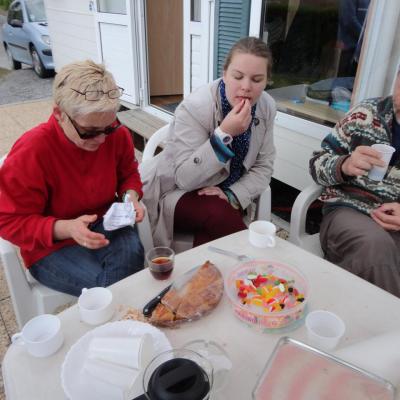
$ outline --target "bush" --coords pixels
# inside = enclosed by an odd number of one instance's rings
[[[12,0],[0,0],[0,7],[6,10],[7,10]]]

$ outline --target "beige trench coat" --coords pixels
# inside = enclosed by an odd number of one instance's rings
[[[222,120],[222,114],[218,86],[220,79],[199,88],[187,97],[176,110],[174,119],[170,125],[169,138],[164,150],[154,158],[141,164],[140,169],[142,180],[144,185],[143,189],[144,195],[143,200],[148,210],[155,245],[170,246],[173,236],[174,209],[180,197],[186,192],[193,191],[204,187],[218,185],[229,176],[230,162],[224,163],[219,161],[210,143],[210,136]],[[230,188],[235,194],[243,209],[247,209],[269,184],[272,175],[275,152],[273,141],[273,126],[276,109],[274,100],[264,91],[258,102],[255,116],[258,120],[258,124],[253,124],[249,149],[244,162],[245,172],[241,178],[235,183]]]

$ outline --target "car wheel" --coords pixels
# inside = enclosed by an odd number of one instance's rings
[[[34,71],[40,78],[44,78],[48,76],[49,75],[49,71],[45,68],[43,64],[35,47],[33,46],[32,45],[31,50],[32,63]]]
[[[21,62],[14,60],[12,55],[11,51],[8,46],[6,46],[6,50],[9,66],[11,70],[17,70],[21,69]]]

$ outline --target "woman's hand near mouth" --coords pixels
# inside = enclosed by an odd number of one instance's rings
[[[251,115],[251,104],[248,99],[244,100],[244,99],[237,103],[221,123],[220,127],[222,131],[233,136],[237,136],[246,131],[250,124],[252,118]]]

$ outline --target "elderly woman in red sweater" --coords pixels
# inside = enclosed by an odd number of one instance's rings
[[[143,268],[143,247],[140,242],[136,228],[131,226],[111,231],[104,230],[102,217],[116,199],[128,194],[136,211],[136,223],[143,219],[144,211],[139,202],[142,195],[142,187],[130,132],[118,122],[116,115],[122,90],[116,84],[111,74],[102,66],[88,60],[68,65],[59,71],[54,82],[54,110],[48,121],[25,133],[13,146],[0,170],[0,236],[20,247],[22,257],[30,273],[41,283],[56,290],[78,296],[84,287],[107,286]]]

